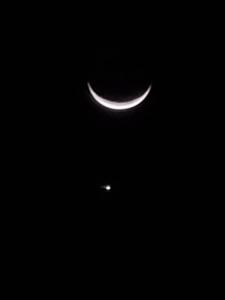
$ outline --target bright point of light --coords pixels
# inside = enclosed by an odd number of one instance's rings
[[[111,190],[111,186],[110,185],[106,185],[105,188],[107,191]]]
[[[111,189],[111,185],[104,185],[102,186],[101,187],[101,188],[107,191],[110,191]]]

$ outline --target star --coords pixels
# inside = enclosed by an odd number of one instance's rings
[[[101,186],[101,188],[107,191],[110,191],[111,189],[111,185],[107,184],[109,185],[105,185]]]

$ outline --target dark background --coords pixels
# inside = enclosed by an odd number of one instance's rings
[[[121,204],[133,203],[145,205],[151,205],[162,201],[168,204],[168,199],[175,199],[181,187],[188,158],[188,144],[186,138],[186,123],[187,111],[185,110],[186,96],[183,89],[182,75],[179,71],[175,55],[162,50],[163,45],[158,46],[162,52],[150,45],[135,47],[135,38],[131,44],[108,46],[91,46],[80,51],[73,51],[65,46],[64,52],[49,53],[49,57],[45,57],[38,68],[39,74],[35,79],[36,95],[33,99],[29,113],[33,126],[29,136],[34,143],[33,148],[41,187],[47,188],[48,196],[55,195],[66,198],[93,203],[100,201]],[[147,99],[140,106],[125,112],[110,111],[100,106],[91,99],[87,89],[87,81],[91,81],[99,92],[116,98],[123,96],[128,98],[142,93],[151,82],[152,89]],[[100,187],[105,184],[112,184],[112,190],[107,193]]]
[[[85,15],[84,21],[74,16],[48,14],[36,22],[36,26],[30,28],[25,23],[26,35],[21,34],[17,46],[23,45],[16,55],[21,59],[15,77],[20,78],[18,92],[23,100],[15,105],[21,113],[20,126],[14,129],[19,132],[18,144],[26,163],[23,167],[23,183],[22,188],[27,197],[39,198],[37,206],[69,212],[80,206],[86,209],[111,209],[117,211],[129,207],[144,213],[165,214],[186,209],[191,204],[184,199],[190,198],[191,191],[189,187],[195,184],[192,166],[195,148],[193,140],[197,139],[195,115],[196,102],[195,83],[197,68],[193,68],[194,64],[195,46],[190,40],[189,32],[190,27],[181,14],[175,18],[167,13],[154,15],[153,11],[146,10],[146,15],[136,11],[138,18],[134,20],[135,14],[127,14],[125,19],[123,14],[101,14],[101,18]],[[152,89],[147,99],[140,106],[125,112],[110,111],[93,102],[89,95],[87,88],[87,81],[92,82],[98,92],[116,98],[122,95],[128,98],[141,93],[151,83]],[[105,184],[109,184],[113,187],[109,193],[100,188]]]
[[[212,218],[206,211],[212,204],[205,179],[209,166],[201,138],[209,135],[203,116],[210,120],[211,114],[204,114],[205,103],[199,106],[198,100],[203,98],[203,88],[210,78],[200,76],[202,65],[208,68],[207,59],[202,59],[202,51],[198,46],[203,32],[194,26],[194,16],[190,17],[187,8],[167,7],[156,8],[149,6],[140,10],[135,7],[133,14],[128,6],[125,13],[121,7],[100,9],[96,15],[88,5],[83,11],[67,8],[65,14],[61,7],[41,8],[41,14],[35,9],[28,13],[29,20],[21,18],[20,23],[24,22],[23,28],[13,25],[17,38],[9,52],[10,62],[8,70],[13,78],[8,97],[9,115],[4,126],[11,129],[7,143],[9,158],[6,162],[10,181],[7,204],[9,208],[6,225],[19,236],[13,249],[18,249],[24,239],[29,246],[22,252],[26,255],[36,251],[47,257],[43,261],[52,261],[53,269],[58,268],[57,250],[61,252],[59,257],[68,261],[68,266],[82,256],[87,263],[94,261],[94,272],[99,269],[98,261],[110,261],[118,273],[124,261],[128,270],[133,268],[131,253],[137,250],[134,255],[140,265],[146,266],[146,261],[154,262],[159,273],[163,270],[159,266],[169,264],[168,272],[174,268],[174,259],[180,267],[180,261],[192,261],[190,253],[196,253],[196,245],[203,235],[209,235],[203,220]],[[100,93],[117,98],[121,95],[129,97],[142,92],[150,82],[153,88],[145,102],[134,109],[124,112],[109,111],[93,102],[87,90],[87,81],[92,82]],[[106,183],[113,187],[109,193],[100,188]],[[46,256],[47,245],[52,245]],[[207,197],[203,197],[203,190]]]

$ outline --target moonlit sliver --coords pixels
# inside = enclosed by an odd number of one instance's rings
[[[98,95],[93,89],[90,84],[89,82],[88,84],[88,88],[91,95],[99,104],[110,109],[117,110],[124,110],[129,109],[138,105],[145,100],[149,93],[151,89],[151,84],[148,88],[144,94],[132,100],[124,102],[115,102],[104,98]]]

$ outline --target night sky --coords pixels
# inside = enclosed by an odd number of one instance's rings
[[[144,22],[137,25],[132,21],[115,24],[110,21],[105,30],[101,30],[103,21],[98,25],[87,18],[89,26],[80,28],[71,17],[65,23],[51,23],[41,29],[31,30],[29,45],[24,51],[27,61],[26,74],[21,86],[26,100],[17,105],[25,117],[20,119],[23,124],[21,140],[23,136],[28,148],[23,153],[29,161],[26,173],[30,194],[34,193],[41,201],[50,207],[56,198],[57,207],[71,208],[78,205],[90,208],[109,205],[115,208],[132,206],[144,211],[149,207],[154,207],[159,211],[175,208],[185,190],[187,171],[191,159],[190,142],[190,131],[192,124],[189,118],[190,104],[190,92],[187,88],[188,72],[192,66],[191,54],[184,29],[181,36],[175,30],[177,25],[164,26],[166,22],[162,23],[149,17],[153,14],[149,13]],[[147,98],[138,106],[126,111],[111,111],[94,102],[89,93],[87,86],[89,81],[98,93],[110,99],[131,99],[142,94],[151,83],[152,88]],[[109,191],[103,189],[107,185],[112,186]]]
[[[152,202],[168,189],[177,189],[174,185],[173,177],[179,178],[173,173],[177,166],[179,151],[179,141],[182,137],[179,133],[181,129],[179,122],[182,118],[177,106],[177,94],[179,90],[179,75],[171,73],[169,68],[177,66],[153,47],[136,47],[127,44],[119,46],[99,46],[79,49],[75,52],[63,49],[59,58],[59,51],[52,53],[41,64],[43,75],[35,84],[38,96],[33,103],[33,117],[37,122],[35,126],[37,150],[40,146],[40,154],[37,158],[43,168],[40,174],[40,180],[46,177],[46,184],[49,191],[71,197],[83,197],[92,201],[120,201],[125,202],[138,201]],[[126,111],[112,111],[105,108],[93,101],[87,88],[89,81],[99,94],[112,99],[130,99],[143,93],[151,83],[152,89],[146,100],[138,106]],[[101,186],[111,184],[111,191],[105,191]]]
[[[8,195],[9,215],[15,224],[13,231],[17,229],[17,224],[24,224],[24,228],[18,231],[19,241],[12,249],[19,248],[23,231],[29,233],[24,235],[29,245],[24,255],[33,247],[39,253],[31,258],[36,260],[40,252],[46,253],[48,243],[53,245],[47,260],[63,249],[58,256],[68,261],[67,265],[71,267],[71,261],[81,261],[83,271],[87,272],[80,257],[84,254],[84,261],[93,260],[96,264],[92,273],[99,269],[98,262],[102,259],[105,267],[107,262],[120,264],[116,270],[117,275],[121,267],[120,260],[127,261],[128,269],[133,267],[133,255],[138,261],[146,250],[146,257],[154,261],[159,273],[158,262],[168,261],[173,264],[169,251],[176,257],[185,249],[189,250],[186,236],[192,237],[195,231],[197,241],[202,234],[203,222],[197,232],[195,226],[203,215],[207,202],[201,192],[207,190],[203,174],[208,167],[208,158],[204,158],[205,148],[200,146],[202,137],[209,135],[202,117],[209,119],[210,114],[204,114],[205,101],[200,111],[196,101],[202,98],[203,89],[200,82],[200,69],[205,61],[201,64],[202,51],[197,50],[197,41],[201,35],[196,33],[195,41],[189,33],[191,18],[184,18],[181,12],[177,13],[177,6],[172,15],[165,7],[159,9],[157,14],[151,5],[132,15],[128,9],[125,15],[118,7],[114,14],[109,7],[98,17],[92,13],[91,8],[86,7],[83,14],[76,10],[54,13],[52,7],[45,18],[38,15],[33,28],[28,21],[24,26],[27,31],[18,29],[18,39],[10,53],[15,70],[8,68],[17,83],[9,88],[17,95],[8,99],[10,117],[4,125],[12,131],[7,135],[10,158],[6,170],[13,179],[10,183],[9,193],[15,192],[16,196]],[[145,100],[138,106],[126,111],[113,111],[101,106],[92,99],[88,90],[88,81],[98,94],[110,99],[131,99],[141,95],[151,84],[151,91]],[[58,257],[53,261],[54,267],[58,269]],[[181,258],[188,262],[189,253]],[[130,254],[138,248],[139,254]],[[189,251],[195,253],[195,246]],[[121,258],[117,262],[116,254]]]

